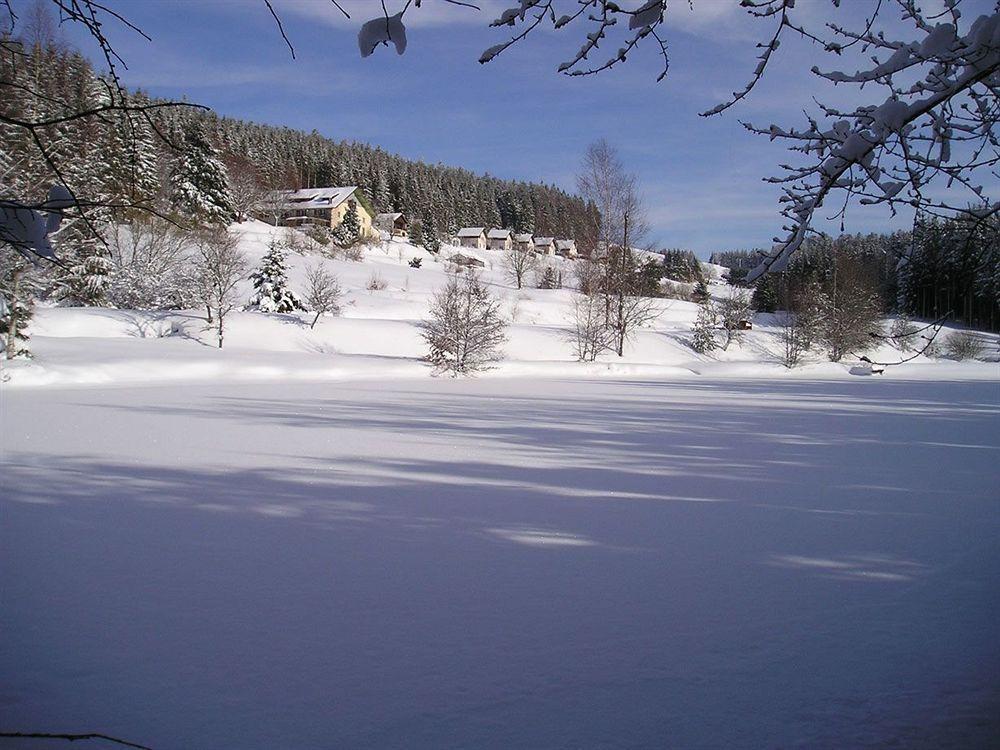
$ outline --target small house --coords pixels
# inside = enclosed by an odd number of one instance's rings
[[[466,227],[459,230],[456,236],[457,242],[459,246],[473,249],[484,250],[487,248],[487,239],[484,227]]]
[[[532,234],[528,233],[515,234],[513,240],[514,248],[522,252],[526,252],[534,249],[533,238]]]
[[[359,233],[362,237],[369,238],[375,236],[375,230],[373,226],[374,212],[370,209],[367,199],[356,186],[347,186],[277,191],[270,195],[267,203],[276,225],[287,226],[320,225],[333,230],[339,227],[348,211],[356,210],[359,222]]]
[[[375,216],[374,223],[377,228],[388,233],[392,237],[407,238],[409,230],[409,222],[404,214],[398,213],[381,213]]]
[[[488,249],[492,250],[507,251],[512,250],[513,244],[513,239],[511,231],[507,229],[490,229],[487,234]]]
[[[574,240],[568,239],[560,239],[555,241],[555,251],[557,255],[568,258],[573,258],[577,257],[577,248]]]
[[[534,250],[542,255],[553,256],[555,255],[555,240],[551,237],[534,237]]]

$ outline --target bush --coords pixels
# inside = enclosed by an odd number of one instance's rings
[[[388,285],[387,281],[381,276],[378,271],[375,271],[370,275],[365,287],[370,291],[378,291],[385,290]]]
[[[422,262],[422,258],[418,257],[414,257],[408,263],[409,267],[417,269],[421,267]]]
[[[982,338],[973,331],[959,331],[949,335],[945,342],[945,353],[951,358],[959,361],[979,358],[984,352],[986,347]]]
[[[330,242],[330,231],[327,227],[319,225],[309,225],[305,230],[305,234],[320,245],[328,245]]]

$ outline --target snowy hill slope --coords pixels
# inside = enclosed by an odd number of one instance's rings
[[[344,291],[341,316],[325,316],[310,330],[311,316],[236,312],[228,318],[226,348],[219,351],[200,311],[160,312],[86,308],[40,308],[30,326],[33,360],[5,362],[5,379],[15,386],[90,384],[124,382],[373,378],[410,376],[427,377],[431,370],[420,360],[425,351],[418,323],[427,316],[433,293],[447,282],[450,265],[445,259],[456,253],[482,261],[481,277],[498,297],[511,324],[504,359],[487,376],[531,376],[576,377],[650,375],[691,377],[702,374],[717,376],[844,377],[856,362],[830,363],[818,358],[791,372],[780,365],[780,343],[774,317],[760,314],[742,342],[710,356],[698,355],[687,345],[698,306],[687,301],[658,300],[660,316],[631,342],[622,358],[606,353],[595,363],[576,363],[568,340],[574,263],[557,257],[546,261],[563,274],[565,289],[514,288],[505,276],[501,253],[443,246],[438,257],[405,241],[393,240],[366,250],[362,261],[324,258],[318,245],[296,231],[293,244],[302,251],[287,254],[290,288],[303,290],[308,267],[321,265],[337,276]],[[996,364],[951,362],[922,358],[890,372],[913,377],[997,378]],[[231,228],[240,238],[240,247],[255,267],[274,239],[287,240],[291,230],[249,221]],[[900,353],[886,345],[873,353],[878,360],[897,361]],[[712,283],[712,293],[720,297],[730,290],[724,284]],[[252,287],[247,279],[240,292],[249,301]],[[413,258],[421,258],[420,269],[408,265]],[[370,289],[375,278],[384,289]]]

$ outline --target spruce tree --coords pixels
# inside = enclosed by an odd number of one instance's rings
[[[432,211],[426,211],[421,223],[422,229],[421,244],[428,252],[435,253],[439,251],[441,243],[437,233]]]
[[[358,214],[357,205],[352,202],[349,206],[341,222],[332,232],[331,237],[332,241],[339,246],[344,248],[353,246],[360,240],[360,222]]]
[[[778,292],[778,284],[777,277],[773,274],[767,274],[760,279],[755,286],[751,301],[752,307],[759,312],[773,313],[777,310],[780,303]]]
[[[699,306],[698,314],[692,330],[691,346],[697,353],[707,353],[718,348],[718,344],[715,337],[715,332],[718,326],[718,314],[712,301],[707,297]]]
[[[423,236],[423,226],[422,221],[416,220],[410,223],[408,233],[408,238],[411,244],[418,246],[422,246]]]
[[[225,225],[232,219],[234,212],[228,188],[228,178],[226,170],[200,126],[194,125],[185,129],[183,151],[170,177],[171,197],[174,208],[198,222],[209,225]]]
[[[297,297],[287,286],[287,274],[284,251],[280,247],[276,240],[272,239],[269,249],[262,259],[260,265],[250,276],[255,291],[255,295],[250,305],[265,313],[285,313],[306,309]]]

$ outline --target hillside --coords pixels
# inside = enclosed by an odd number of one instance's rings
[[[288,254],[290,287],[302,290],[307,266],[323,265],[336,275],[345,291],[342,316],[322,318],[311,331],[309,314],[281,315],[237,311],[227,323],[226,347],[219,352],[201,311],[158,312],[96,308],[39,307],[30,328],[33,359],[4,363],[11,385],[92,384],[126,382],[244,380],[314,380],[429,376],[431,371],[420,358],[427,352],[418,325],[427,315],[431,295],[447,281],[448,265],[443,259],[459,250],[445,245],[438,257],[406,241],[387,241],[366,251],[363,262],[325,258],[304,234],[258,222],[247,222],[230,228],[240,239],[240,248],[256,266],[274,236],[284,241],[292,231],[297,246],[315,250]],[[553,377],[694,376],[847,377],[857,362],[829,363],[817,354],[791,372],[780,364],[781,344],[773,316],[760,314],[742,342],[710,355],[698,355],[688,346],[698,305],[680,300],[658,299],[659,317],[647,328],[640,330],[622,358],[607,354],[591,365],[574,361],[569,340],[574,262],[556,258],[549,261],[563,273],[567,289],[515,289],[505,277],[500,252],[461,249],[461,253],[483,261],[482,277],[503,303],[504,314],[511,322],[504,360],[483,377],[526,375]],[[960,363],[923,357],[887,372],[886,377],[996,377],[995,365],[981,362]],[[888,345],[870,354],[876,359],[897,361],[901,354]],[[709,286],[715,296],[728,295],[730,288],[717,280]],[[384,290],[368,289],[374,276],[384,280]],[[242,296],[249,301],[251,288],[248,280],[242,286]],[[421,258],[421,268],[409,267],[412,258]],[[720,267],[707,268],[716,277]]]

